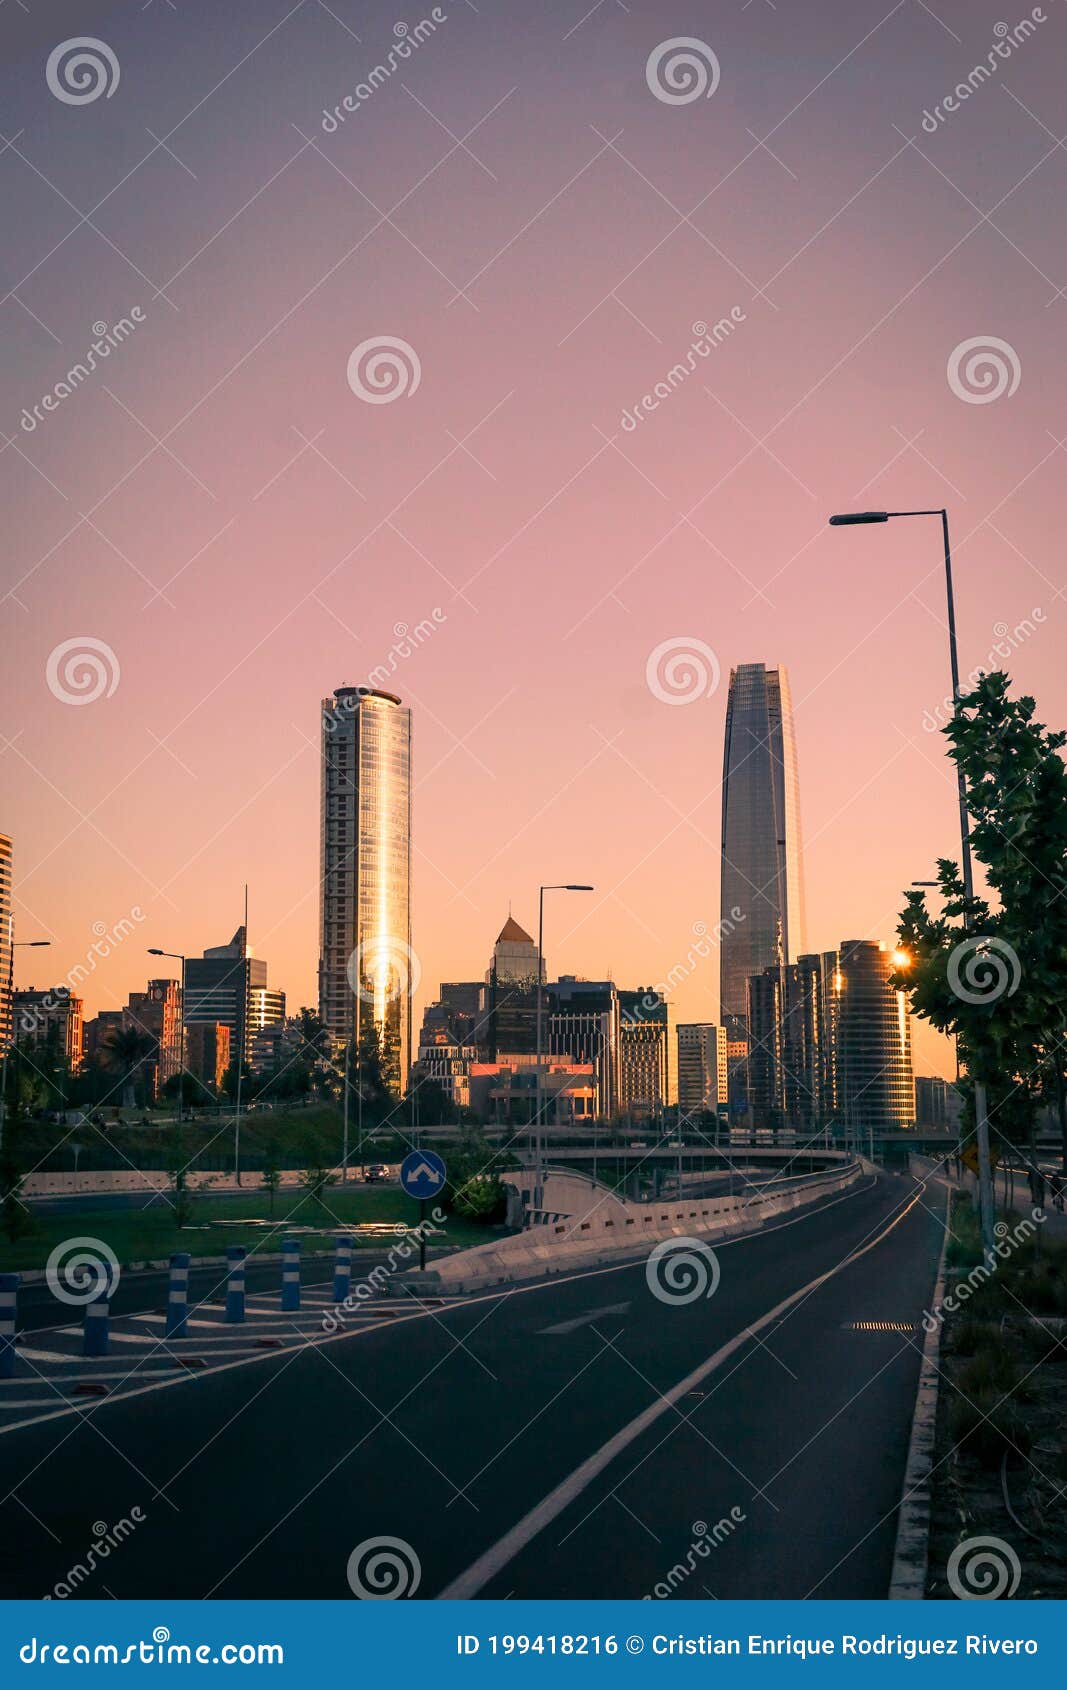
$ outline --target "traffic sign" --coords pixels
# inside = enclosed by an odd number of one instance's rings
[[[424,1201],[438,1195],[443,1188],[446,1180],[446,1164],[440,1156],[430,1151],[413,1151],[401,1163],[399,1178],[403,1189],[408,1196]]]
[[[979,1160],[976,1140],[972,1139],[960,1152],[961,1159],[970,1171],[977,1177],[979,1172]],[[991,1143],[989,1150],[990,1169],[995,1169],[1001,1158],[1001,1148],[999,1144]]]

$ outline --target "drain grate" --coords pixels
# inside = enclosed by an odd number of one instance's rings
[[[842,1323],[842,1329],[851,1331],[872,1332],[883,1332],[907,1334],[913,1333],[916,1329],[915,1322],[910,1322],[887,1320],[860,1320]]]

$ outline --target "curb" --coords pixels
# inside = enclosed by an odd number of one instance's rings
[[[931,1486],[939,1389],[939,1362],[943,1321],[939,1321],[925,1336],[903,1487],[898,1510],[898,1525],[888,1600],[924,1600],[928,1568],[932,1490]],[[942,1306],[945,1292],[945,1262],[948,1242],[952,1192],[946,1194],[945,1230],[939,1259],[932,1307],[936,1310]]]

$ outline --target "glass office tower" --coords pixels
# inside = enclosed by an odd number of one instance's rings
[[[731,1041],[747,1038],[748,981],[772,966],[784,967],[806,949],[797,760],[790,691],[786,671],[756,663],[737,666],[731,671],[727,709],[723,774],[721,896],[720,1017]]]
[[[384,1075],[398,1095],[406,1088],[411,1060],[411,999],[419,978],[411,943],[410,904],[411,836],[411,713],[394,694],[365,687],[342,687],[322,702],[322,786],[321,790],[319,1007],[323,1022],[339,1048],[353,1038],[364,1044],[369,1026],[375,1028]]]

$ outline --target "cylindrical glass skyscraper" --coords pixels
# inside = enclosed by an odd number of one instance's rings
[[[411,848],[411,713],[395,695],[365,687],[342,687],[322,702],[322,800],[321,804],[319,1009],[322,1021],[339,1047],[354,1039],[363,1044],[370,1026],[375,1027],[383,1076],[399,1095],[406,1089],[411,1059],[411,999],[419,977],[411,942],[410,893]]]

